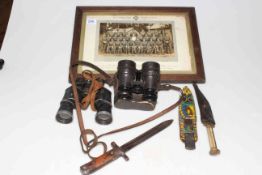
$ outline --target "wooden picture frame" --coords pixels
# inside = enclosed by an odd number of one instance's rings
[[[140,69],[142,63],[146,61],[155,61],[159,63],[161,68],[161,82],[184,83],[190,83],[194,82],[201,83],[205,83],[205,76],[198,31],[195,10],[193,7],[77,7],[76,10],[74,32],[71,56],[71,66],[78,61],[87,61],[92,63],[99,67],[108,73],[113,74],[116,72],[118,61],[124,59],[130,59],[136,62],[137,69]],[[81,66],[74,69],[74,74],[78,74],[85,68]]]

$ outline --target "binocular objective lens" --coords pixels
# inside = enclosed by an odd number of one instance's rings
[[[95,103],[95,107],[97,111],[97,113],[95,119],[97,123],[105,125],[110,124],[112,121],[112,107],[111,96],[111,92],[105,88],[101,88],[96,94]]]

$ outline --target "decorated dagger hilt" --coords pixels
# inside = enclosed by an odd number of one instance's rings
[[[203,124],[207,129],[208,136],[210,147],[210,155],[217,155],[221,152],[220,151],[217,147],[213,129],[215,126],[215,122],[212,111],[210,105],[208,101],[198,87],[197,84],[193,84],[197,98],[198,104],[200,111],[201,117],[201,121]]]
[[[183,99],[180,105],[179,106],[179,119],[180,137],[181,141],[185,143],[185,148],[190,150],[195,149],[195,142],[196,142],[198,138],[197,133],[196,118],[195,105],[192,93],[188,87],[184,87],[182,91],[183,91]]]

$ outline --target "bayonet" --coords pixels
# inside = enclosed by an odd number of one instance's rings
[[[115,160],[119,158],[119,157],[123,157],[125,160],[129,160],[129,159],[125,153],[141,143],[158,133],[168,127],[174,121],[172,120],[167,120],[152,128],[144,133],[133,139],[121,146],[120,147],[114,142],[111,143],[112,147],[112,149],[100,156],[94,159],[88,163],[81,166],[80,169],[81,173],[84,175],[88,175],[94,172]]]
[[[215,122],[214,118],[210,105],[208,101],[198,87],[197,84],[194,83],[193,85],[196,93],[198,104],[200,111],[201,117],[201,121],[203,124],[207,129],[208,136],[209,140],[210,148],[210,155],[216,155],[220,153],[220,151],[217,147],[213,129],[214,128],[216,123]]]

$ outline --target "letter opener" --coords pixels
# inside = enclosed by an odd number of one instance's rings
[[[217,147],[213,129],[215,126],[215,122],[212,111],[210,105],[208,101],[198,87],[197,84],[194,83],[193,85],[196,93],[198,104],[200,111],[201,117],[201,121],[203,124],[207,129],[208,136],[209,140],[210,148],[210,155],[216,155],[220,154],[220,150]]]

